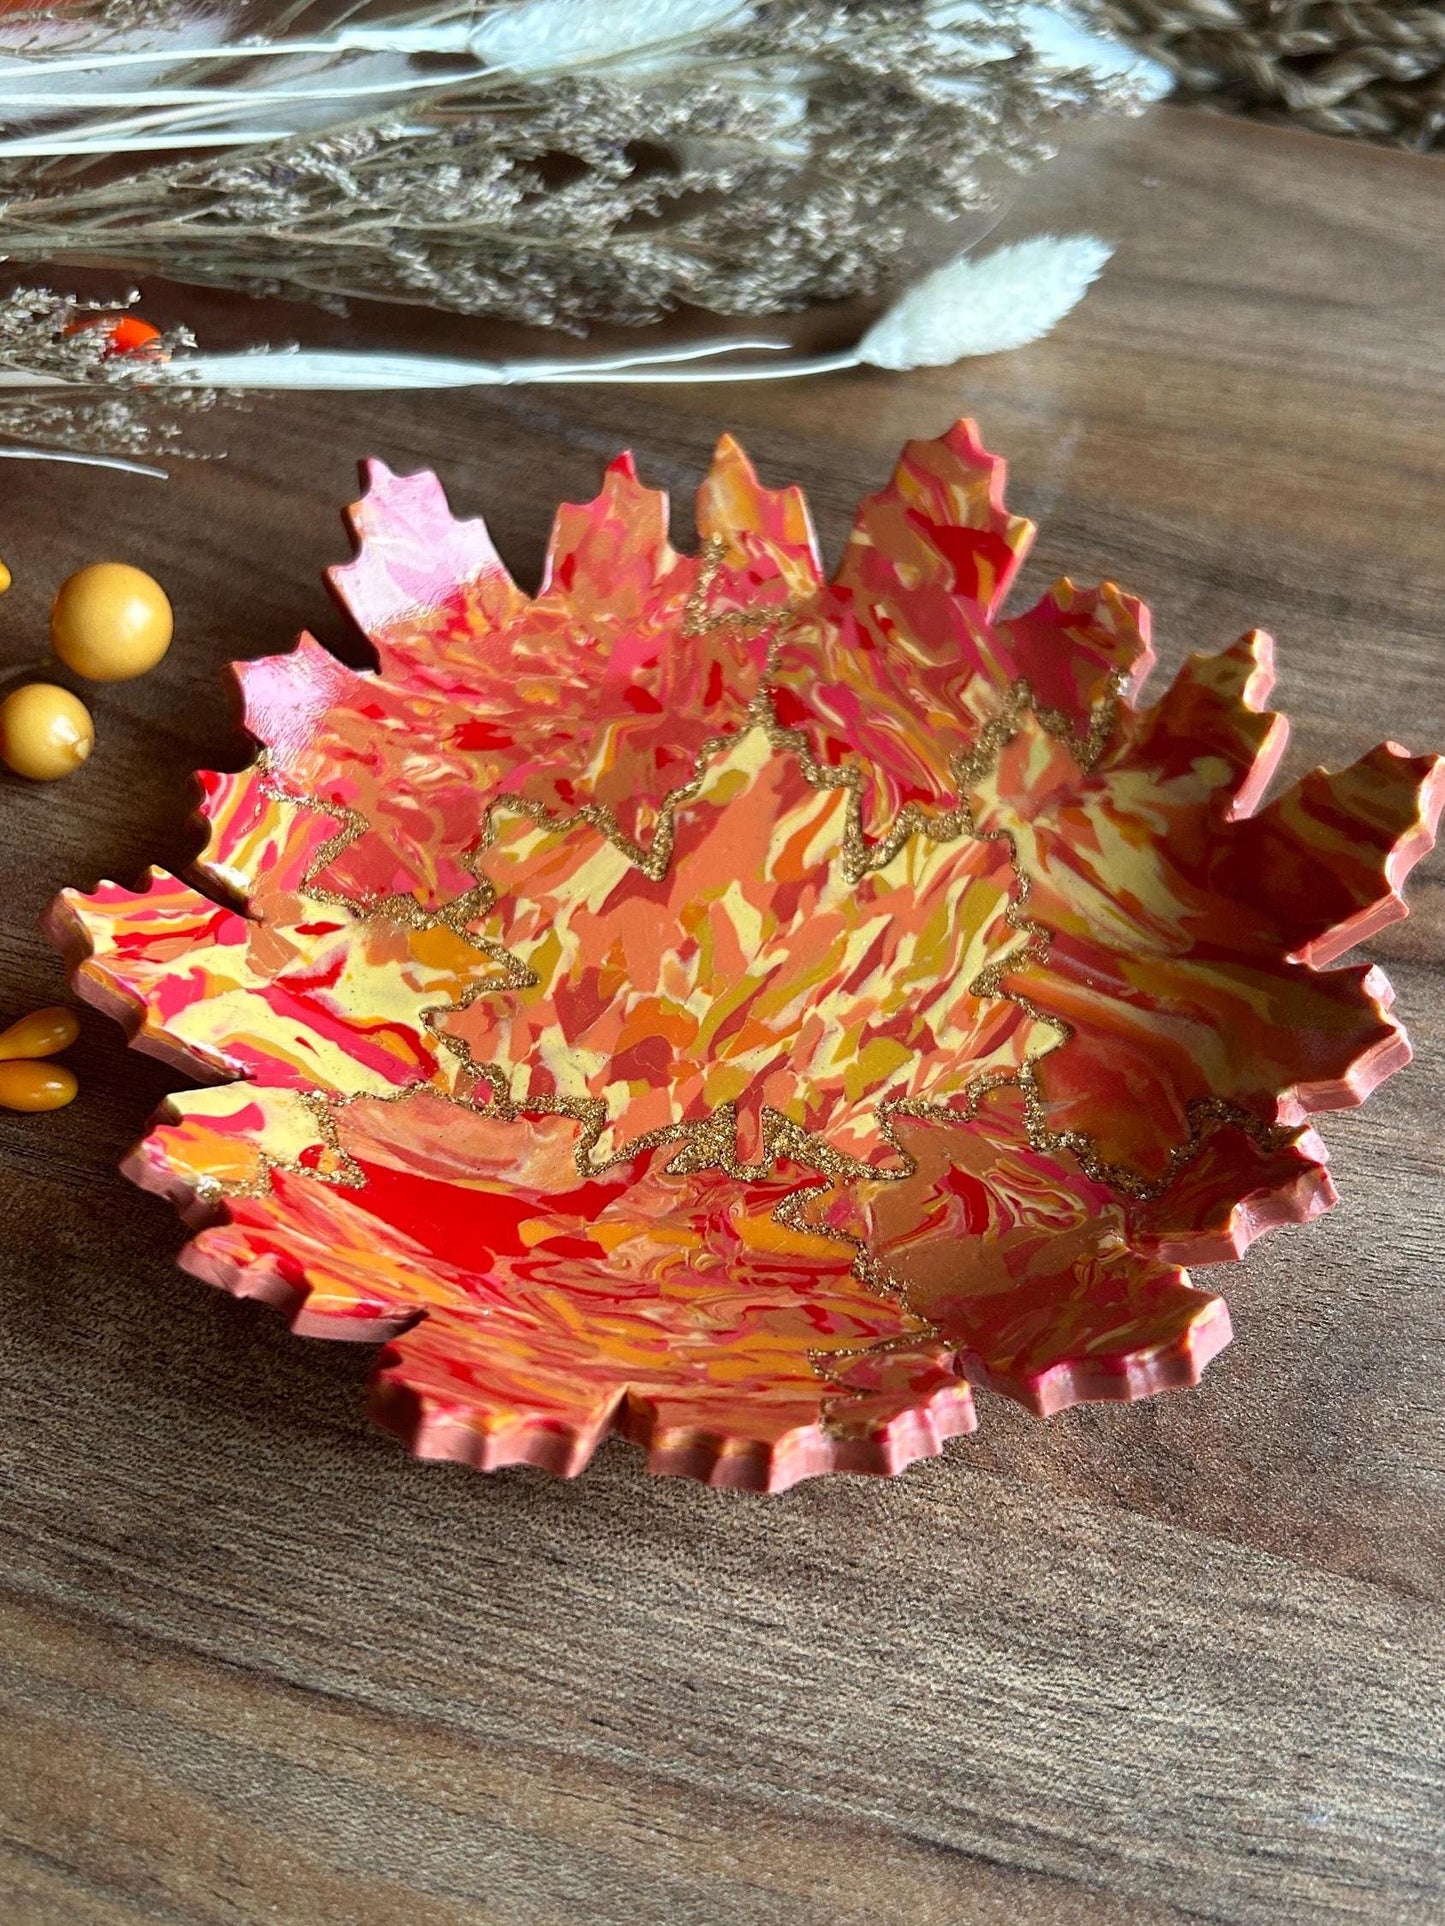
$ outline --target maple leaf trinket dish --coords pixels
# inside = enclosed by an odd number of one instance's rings
[[[64,892],[48,918],[81,992],[201,1086],[173,1095],[126,1170],[179,1207],[196,1232],[180,1260],[198,1278],[281,1307],[300,1333],[375,1342],[374,1413],[421,1456],[578,1472],[610,1432],[644,1444],[654,1470],[767,1490],[828,1470],[893,1473],[975,1424],[972,1386],[1007,1394],[1039,1414],[1191,1384],[1231,1335],[1224,1301],[1185,1269],[1239,1258],[1260,1232],[1313,1217],[1335,1201],[1314,1116],[1361,1100],[1410,1055],[1380,970],[1338,958],[1391,920],[1445,805],[1445,762],[1387,746],[1264,798],[1284,745],[1267,636],[1193,658],[1151,703],[1148,610],[1120,589],[1059,582],[1027,611],[1003,612],[1033,528],[1003,504],[1004,470],[966,423],[906,448],[889,484],[865,502],[829,579],[797,489],[769,490],[726,437],[699,492],[697,555],[668,545],[666,502],[620,457],[593,502],[559,509],[538,594],[512,582],[480,522],[454,520],[435,477],[367,465],[353,560],[330,579],[377,654],[376,672],[353,672],[305,636],[290,654],[236,665],[258,760],[201,780],[208,840],[189,881],[152,870],[144,888]]]

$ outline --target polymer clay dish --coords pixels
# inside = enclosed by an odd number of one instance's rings
[[[696,557],[668,546],[666,503],[619,458],[594,502],[559,510],[539,594],[513,584],[480,522],[454,521],[435,477],[367,465],[354,560],[330,579],[377,652],[377,673],[354,673],[305,636],[291,654],[237,665],[258,761],[202,780],[208,841],[190,883],[154,870],[144,891],[65,892],[50,916],[82,994],[131,1025],[136,1043],[211,1085],[174,1096],[126,1168],[198,1227],[180,1261],[199,1278],[282,1307],[300,1333],[378,1342],[374,1414],[423,1456],[578,1472],[610,1432],[646,1445],[652,1469],[765,1490],[828,1470],[892,1473],[975,1424],[971,1385],[1010,1395],[1038,1413],[1190,1384],[1231,1336],[1225,1304],[1182,1267],[1238,1258],[1261,1231],[1310,1218],[1334,1202],[1314,1113],[1356,1103],[1409,1058],[1381,971],[1335,959],[1405,910],[1399,894],[1445,803],[1445,763],[1386,746],[1262,801],[1285,741],[1264,634],[1190,661],[1149,705],[1148,611],[1120,589],[1059,583],[1021,615],[1000,612],[1033,530],[1003,506],[1003,469],[968,424],[907,447],[889,485],[863,503],[836,574],[826,580],[801,494],[765,488],[726,438],[700,491]]]

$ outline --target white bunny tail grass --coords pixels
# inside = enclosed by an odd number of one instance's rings
[[[280,350],[180,357],[164,370],[163,380],[218,389],[385,390],[532,384],[667,384],[788,379],[869,365],[892,370],[948,365],[961,359],[1014,349],[1039,339],[1079,302],[1113,252],[1095,236],[1069,237],[1040,237],[1001,248],[981,258],[956,258],[907,289],[855,345],[822,356],[740,364],[727,361],[732,354],[785,348],[783,342],[720,340],[667,349],[643,349],[611,359],[488,363],[349,351],[314,353]]]
[[[595,66],[631,74],[657,75],[687,63],[690,42],[724,28],[741,29],[751,23],[752,0],[650,0],[646,6],[635,0],[518,0],[485,14],[467,30],[467,49],[491,66],[526,76],[564,74],[570,69]]]
[[[1113,249],[1094,236],[1042,236],[1005,246],[979,258],[961,257],[941,267],[907,290],[857,344],[859,360],[894,371],[950,364],[960,359],[1016,349],[1044,337],[1078,303],[1109,260]]]
[[[187,354],[158,371],[163,382],[226,391],[261,389],[382,391],[523,384],[666,384],[787,379],[869,365],[896,371],[943,364],[1020,347],[1045,335],[1078,303],[1113,251],[1093,236],[1041,237],[1002,248],[980,259],[956,258],[907,289],[855,345],[823,356],[731,365],[725,358],[740,352],[783,349],[783,342],[719,340],[677,348],[638,351],[609,359],[490,363],[360,351],[250,351],[224,356]]]
[[[1093,30],[1076,7],[1057,4],[1043,5],[1030,0],[1021,7],[1021,22],[1036,55],[1046,68],[1058,71],[1086,69],[1102,82],[1119,81],[1131,87],[1141,101],[1159,100],[1171,92],[1176,78],[1167,66],[1127,44]]]
[[[9,348],[0,325],[0,396],[11,392],[28,404],[54,407],[64,390],[96,396],[98,383],[112,408],[145,396],[201,407],[239,391],[380,392],[502,385],[732,383],[812,376],[869,366],[902,371],[1015,349],[1041,337],[1075,306],[1110,257],[1111,249],[1095,237],[1036,237],[976,259],[956,258],[905,291],[857,343],[824,355],[793,359],[781,340],[716,339],[592,358],[486,361],[370,351],[261,348],[222,356],[197,352],[193,335],[178,329],[155,345],[164,350],[139,360],[106,354],[102,335],[66,325],[75,308],[44,291],[21,290],[9,299],[14,313]],[[49,454],[0,447],[0,457],[100,461],[98,456]],[[134,473],[156,473],[139,465],[114,462]],[[768,355],[765,361],[734,361],[747,353]],[[121,427],[135,427],[122,408]]]

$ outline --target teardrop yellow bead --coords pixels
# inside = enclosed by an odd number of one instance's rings
[[[26,1060],[0,1062],[0,1107],[23,1112],[53,1111],[70,1103],[78,1092],[77,1080],[68,1069],[51,1063]]]
[[[70,1010],[57,1006],[39,1010],[19,1019],[0,1034],[0,1060],[32,1059],[48,1057],[69,1047],[79,1035],[78,1021]]]

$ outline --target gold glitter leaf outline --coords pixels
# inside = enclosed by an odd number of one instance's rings
[[[580,1177],[594,1177],[672,1143],[680,1146],[665,1167],[673,1175],[717,1167],[740,1184],[759,1181],[781,1160],[818,1171],[820,1182],[801,1185],[769,1213],[785,1228],[852,1247],[854,1279],[916,1321],[917,1331],[842,1352],[809,1352],[810,1366],[839,1388],[822,1415],[825,1430],[844,1424],[842,1404],[861,1393],[839,1383],[838,1371],[863,1357],[905,1351],[943,1336],[910,1302],[905,1285],[853,1234],[807,1222],[806,1207],[840,1183],[903,1181],[918,1168],[891,1126],[895,1116],[956,1127],[973,1120],[985,1095],[1014,1086],[1023,1094],[1026,1136],[1037,1153],[1073,1156],[1090,1179],[1140,1203],[1162,1195],[1215,1129],[1231,1123],[1267,1150],[1293,1137],[1225,1098],[1193,1099],[1186,1108],[1190,1129],[1157,1179],[1103,1158],[1087,1133],[1049,1128],[1036,1065],[1075,1035],[1071,1023],[1042,1011],[1025,993],[1004,988],[1004,977],[1025,961],[1047,962],[1052,932],[1024,913],[1033,886],[1008,829],[980,831],[964,792],[990,773],[1029,715],[1088,772],[1114,734],[1126,680],[1116,675],[1079,736],[1063,711],[1038,703],[1026,678],[1014,682],[967,752],[949,760],[960,801],[949,811],[908,803],[871,845],[863,828],[863,801],[872,770],[859,760],[832,769],[818,762],[803,731],[781,724],[774,709],[772,680],[783,635],[801,619],[794,607],[707,614],[701,606],[717,575],[727,545],[717,538],[704,545],[700,573],[684,610],[680,633],[688,638],[725,626],[774,629],[760,685],[739,727],[706,739],[695,755],[692,776],[661,799],[651,849],[626,836],[608,805],[589,803],[566,815],[507,791],[487,804],[478,841],[460,859],[477,884],[431,912],[407,893],[367,902],[319,886],[319,875],[373,826],[360,811],[282,786],[264,746],[253,765],[271,799],[326,815],[343,826],[316,851],[303,876],[300,894],[367,920],[389,920],[414,930],[443,926],[506,969],[505,982],[474,985],[458,1002],[423,1009],[420,1020],[439,1046],[460,1060],[473,1081],[464,1093],[416,1083],[383,1093],[298,1092],[336,1166],[326,1173],[261,1152],[256,1177],[240,1187],[202,1176],[195,1194],[208,1200],[270,1194],[270,1173],[278,1169],[347,1188],[364,1188],[364,1171],[340,1142],[338,1112],[359,1101],[396,1102],[423,1093],[503,1122],[522,1116],[566,1115],[583,1129],[574,1157]],[[863,1164],[768,1106],[762,1110],[762,1161],[745,1165],[736,1158],[736,1104],[723,1104],[707,1117],[646,1132],[597,1164],[591,1154],[610,1120],[603,1100],[497,1096],[509,1076],[496,1065],[478,1063],[467,1045],[438,1026],[483,995],[538,985],[536,973],[504,945],[475,936],[470,926],[496,903],[496,887],[474,867],[495,839],[495,817],[504,811],[560,833],[586,823],[654,882],[667,875],[675,844],[677,812],[700,793],[711,760],[760,727],[774,751],[794,755],[811,787],[848,791],[840,856],[844,878],[853,886],[891,862],[916,833],[936,843],[968,839],[1003,843],[1016,887],[1003,916],[1025,941],[975,975],[968,994],[1009,1001],[1055,1036],[1046,1047],[1028,1053],[1019,1069],[981,1076],[949,1105],[904,1098],[880,1103],[876,1115],[880,1136],[900,1160],[896,1169]],[[489,1096],[480,1102],[474,1092],[485,1082]]]
[[[588,803],[565,815],[510,791],[488,801],[477,840],[459,860],[476,878],[475,887],[428,911],[408,893],[367,901],[321,887],[318,877],[372,825],[360,811],[282,786],[264,749],[253,766],[271,798],[329,816],[343,826],[316,851],[302,878],[300,894],[363,919],[391,920],[414,930],[443,926],[505,969],[505,981],[477,983],[455,1002],[422,1010],[420,1020],[439,1046],[461,1062],[472,1081],[465,1093],[436,1091],[442,1099],[506,1121],[522,1115],[568,1115],[582,1127],[574,1161],[584,1180],[675,1142],[681,1146],[667,1168],[678,1173],[715,1167],[742,1183],[758,1181],[781,1156],[819,1171],[829,1183],[905,1180],[917,1167],[891,1127],[895,1115],[956,1127],[973,1119],[981,1098],[994,1088],[1017,1086],[1023,1096],[1027,1139],[1040,1154],[1071,1154],[1093,1181],[1141,1203],[1162,1195],[1214,1129],[1232,1123],[1265,1149],[1278,1148],[1294,1134],[1223,1098],[1196,1098],[1185,1108],[1190,1130],[1156,1179],[1103,1156],[1088,1133],[1050,1129],[1036,1065],[1074,1037],[1074,1025],[1044,1011],[1023,992],[1005,988],[1004,978],[1023,963],[1048,961],[1052,932],[1024,913],[1033,887],[1010,830],[980,831],[964,793],[989,773],[1028,715],[1087,772],[1096,764],[1116,727],[1127,678],[1118,674],[1092,712],[1088,732],[1078,735],[1064,712],[1038,702],[1026,678],[1008,685],[1001,707],[982,725],[970,749],[949,761],[960,802],[950,810],[932,810],[910,801],[871,845],[863,828],[863,804],[872,771],[859,760],[832,768],[817,762],[804,732],[778,722],[771,681],[783,635],[802,618],[792,605],[709,614],[703,605],[721,566],[727,544],[715,537],[703,547],[701,568],[684,610],[680,632],[690,637],[725,627],[774,628],[761,683],[739,727],[707,739],[696,752],[691,777],[661,799],[651,849],[625,834],[609,805]],[[968,994],[1010,1002],[1054,1036],[1045,1047],[1028,1052],[1018,1071],[990,1073],[946,1105],[918,1099],[883,1100],[875,1113],[880,1137],[899,1161],[890,1169],[851,1158],[769,1107],[762,1112],[762,1162],[744,1165],[735,1155],[735,1104],[722,1105],[707,1118],[665,1126],[639,1136],[599,1163],[591,1157],[610,1120],[602,1099],[511,1098],[509,1071],[475,1058],[465,1043],[441,1030],[440,1023],[500,989],[536,987],[536,972],[504,945],[475,935],[470,926],[493,908],[497,890],[474,867],[494,841],[498,814],[518,815],[560,835],[587,824],[652,881],[666,877],[675,846],[677,812],[700,793],[711,761],[755,728],[762,729],[774,751],[794,755],[811,787],[848,791],[840,857],[844,878],[854,886],[892,861],[915,834],[937,843],[968,839],[1003,843],[1016,888],[1003,916],[1025,941],[975,975]],[[472,1094],[483,1083],[491,1094],[483,1102]],[[773,1213],[785,1224],[787,1199]]]

